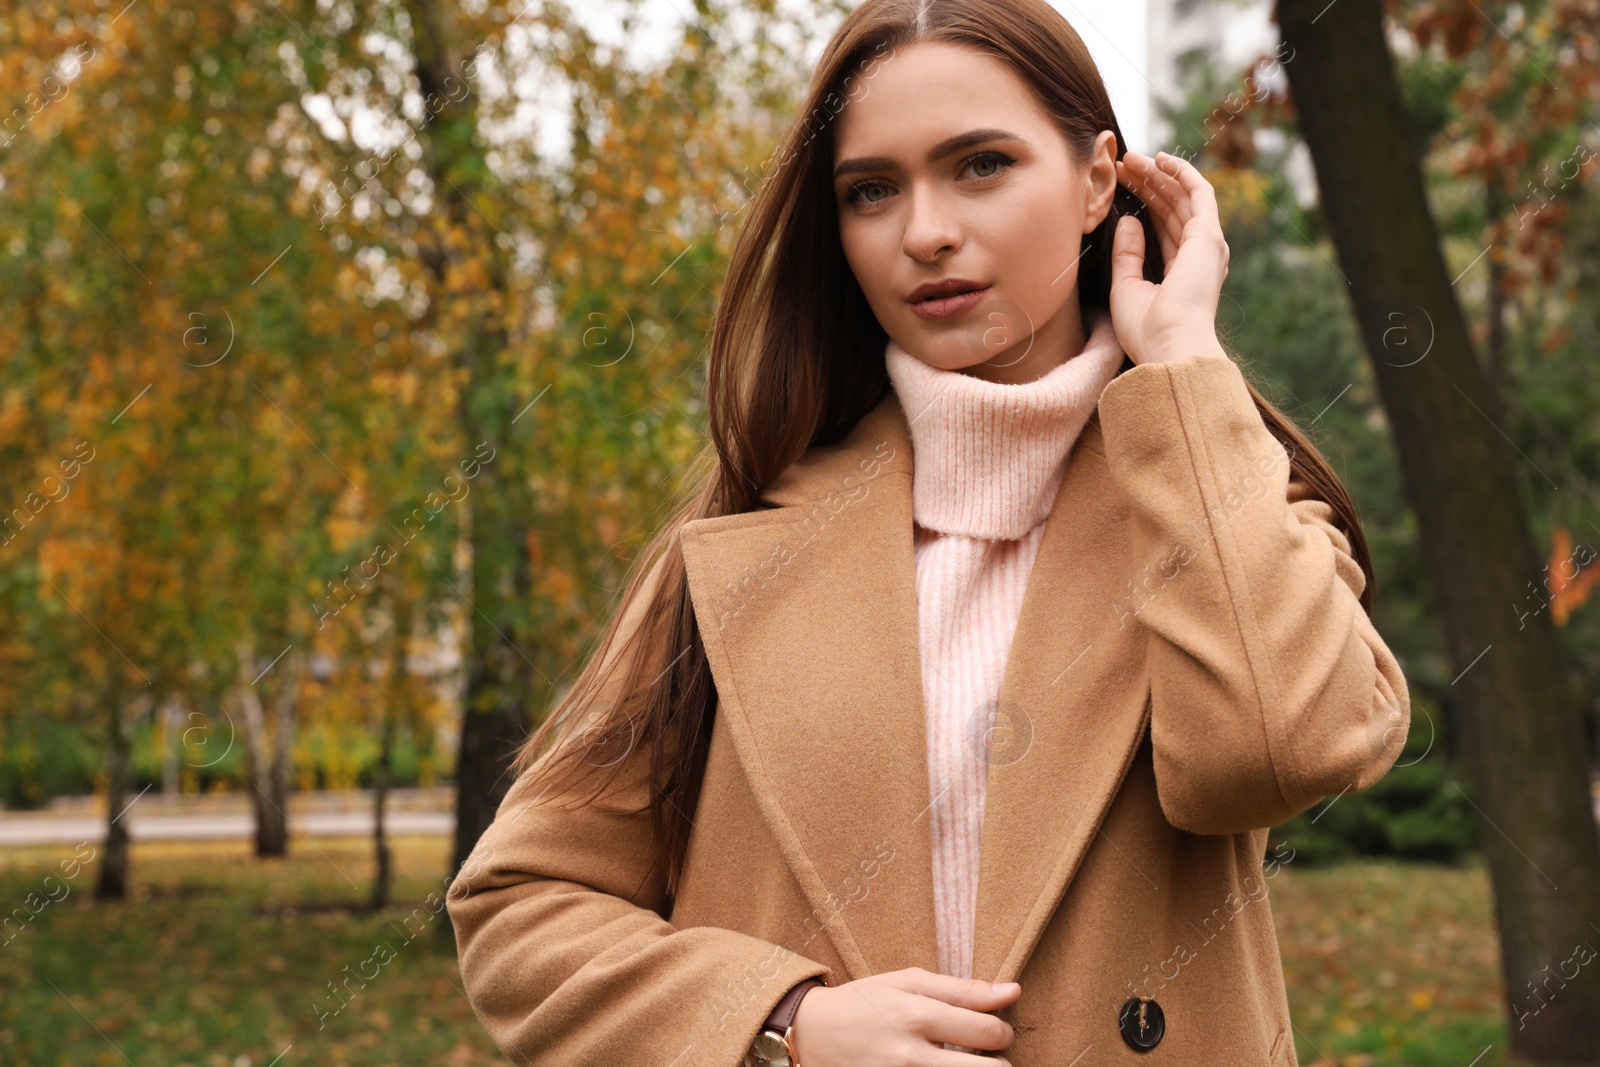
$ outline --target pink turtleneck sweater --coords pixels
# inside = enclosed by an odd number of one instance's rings
[[[932,853],[939,968],[945,974],[971,978],[979,857],[989,759],[1004,759],[1003,749],[986,752],[999,692],[1027,581],[1072,446],[1122,362],[1122,352],[1097,331],[1085,350],[1031,383],[1001,384],[929,365],[890,340],[885,354],[889,376],[909,423],[912,441],[915,571],[928,753]]]

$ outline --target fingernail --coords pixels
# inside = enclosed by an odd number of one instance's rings
[[[1007,983],[992,983],[993,992],[997,994],[1008,994],[1015,991],[1020,988],[1019,984],[1015,982],[1009,982]]]

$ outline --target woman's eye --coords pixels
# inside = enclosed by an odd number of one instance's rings
[[[882,188],[881,183],[875,182],[863,182],[851,186],[846,197],[847,203],[854,203],[864,199],[868,203],[878,203],[882,198],[865,197],[865,193],[870,190]]]
[[[962,169],[972,168],[979,179],[993,178],[1003,169],[1015,163],[1013,158],[996,151],[988,151],[973,156],[964,162]],[[853,204],[860,202],[875,204],[882,202],[888,196],[888,191],[882,183],[876,180],[870,180],[850,185],[845,197],[846,203]],[[871,196],[873,190],[882,192],[882,196]],[[989,168],[980,172],[979,168]]]
[[[972,157],[967,161],[967,165],[973,168],[978,177],[987,178],[999,173],[1000,168],[1008,166],[1016,161],[1000,152],[985,152]],[[987,172],[978,172],[977,168],[984,167],[992,164],[995,168]]]

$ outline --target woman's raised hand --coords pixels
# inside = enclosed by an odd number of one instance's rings
[[[1021,989],[1016,983],[998,987],[986,981],[962,979],[913,967],[863,978],[837,986],[817,987],[805,995],[792,1022],[792,1039],[800,1067],[977,1067],[1009,1064],[1006,1059],[944,1049],[944,1042],[982,1051],[1008,1049],[1015,1035],[1011,1025],[990,1013],[1019,999]]]
[[[1162,152],[1153,158],[1128,150],[1117,164],[1118,180],[1143,199],[1159,239],[1165,266],[1164,280],[1156,284],[1143,279],[1145,235],[1137,219],[1127,215],[1119,219],[1114,232],[1110,308],[1117,336],[1134,362],[1140,364],[1200,355],[1228,357],[1215,336],[1215,323],[1222,284],[1227,272],[1229,252],[1221,227],[1213,188],[1190,162]]]

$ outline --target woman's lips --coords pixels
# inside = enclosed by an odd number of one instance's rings
[[[960,315],[971,309],[983,300],[990,291],[990,286],[957,295],[911,303],[910,307],[917,316],[925,320],[942,319]]]

